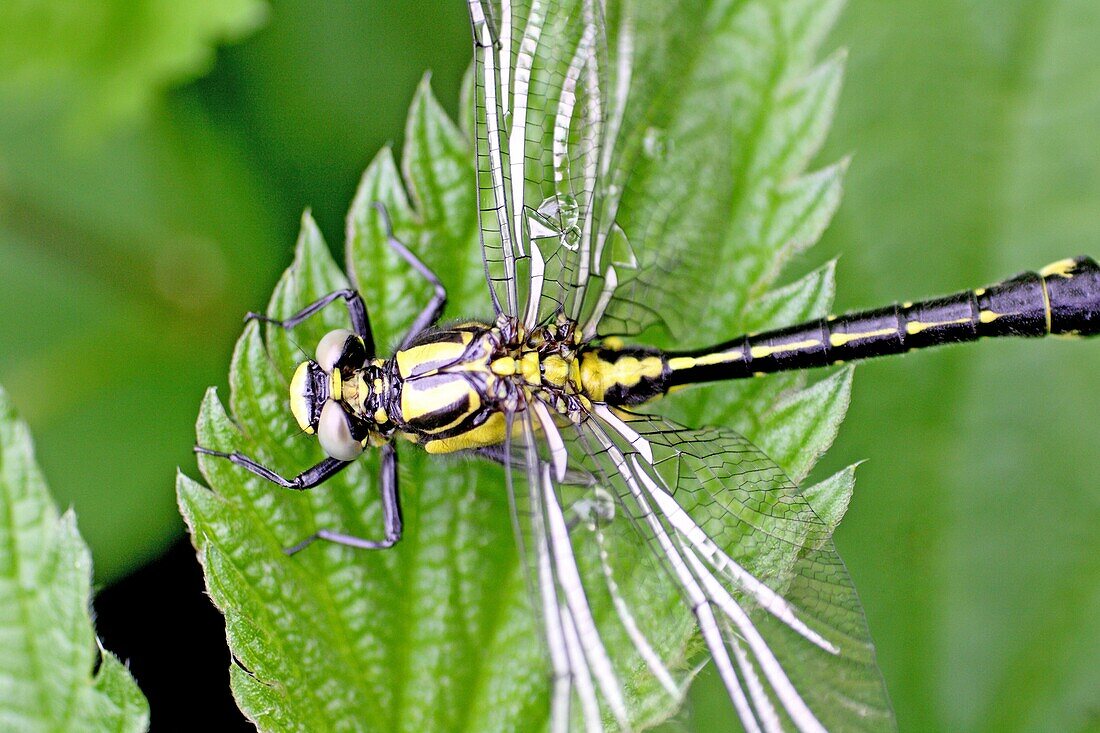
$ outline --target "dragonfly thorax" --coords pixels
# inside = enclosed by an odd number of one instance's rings
[[[540,326],[525,334],[518,328],[510,326],[502,328],[498,320],[498,330],[503,334],[510,334],[511,338],[503,343],[499,352],[490,363],[490,369],[495,375],[512,383],[518,397],[523,400],[539,399],[559,414],[567,416],[574,422],[581,422],[584,412],[590,405],[582,383],[581,348],[577,323],[560,317],[556,322]]]
[[[392,378],[387,408],[397,431],[434,454],[489,447],[503,442],[506,432],[505,415],[525,411],[536,399],[551,411],[575,422],[583,420],[590,403],[584,395],[581,380],[580,351],[574,324],[562,321],[525,332],[511,319],[501,319],[493,326],[475,321],[423,332],[392,358]]]

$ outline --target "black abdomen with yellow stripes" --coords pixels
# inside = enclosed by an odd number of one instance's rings
[[[884,308],[823,319],[760,334],[745,336],[702,350],[666,354],[667,378],[665,389],[688,384],[830,365],[946,344],[969,342],[985,337],[1091,336],[1100,332],[1100,266],[1088,257],[1058,261],[1039,272],[1027,272],[995,285],[920,302],[897,304]]]

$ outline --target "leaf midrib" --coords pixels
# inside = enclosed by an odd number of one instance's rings
[[[10,500],[3,501],[4,515],[3,519],[7,527],[11,539],[7,547],[11,561],[12,573],[9,577],[15,590],[21,623],[24,629],[31,629],[33,615],[31,607],[35,596],[34,590],[22,585],[21,562],[22,554],[19,539],[21,535],[15,523],[13,494],[5,488]],[[43,679],[45,674],[39,647],[33,634],[25,634],[24,642],[32,668],[32,679]],[[35,685],[40,710],[49,710],[50,706],[46,691]],[[8,467],[5,450],[0,450],[0,477],[6,477]],[[47,511],[46,522],[52,519]],[[4,480],[5,486],[10,483]]]

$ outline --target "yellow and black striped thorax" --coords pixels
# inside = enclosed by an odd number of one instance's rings
[[[494,327],[474,322],[426,332],[386,363],[384,384],[377,385],[377,392],[383,395],[375,421],[384,416],[386,428],[424,446],[429,453],[445,453],[500,444],[505,438],[505,414],[524,409],[527,402],[538,399],[563,420],[582,421],[593,401],[633,405],[662,393],[668,371],[658,351],[624,346],[615,342],[586,346],[575,341],[575,325],[565,322],[542,327],[520,338],[507,324]]]
[[[407,437],[432,449],[441,447],[436,441],[447,441],[474,430],[483,425],[494,410],[499,387],[490,368],[491,360],[499,350],[499,337],[495,330],[483,324],[471,323],[438,330],[427,331],[406,348],[397,352],[391,361],[392,382],[387,411],[396,429]]]

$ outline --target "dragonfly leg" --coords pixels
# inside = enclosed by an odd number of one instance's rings
[[[302,491],[314,488],[327,480],[351,463],[329,457],[290,479],[286,478],[245,455],[235,451],[230,453],[218,451],[195,445],[195,453],[217,457],[226,459],[260,477],[285,488]]]
[[[447,302],[447,292],[437,275],[400,241],[396,238],[388,212],[384,204],[377,201],[373,204],[381,216],[387,239],[388,245],[433,286],[434,292],[432,298],[416,318],[398,347],[399,350],[405,348],[423,331],[437,322]]]
[[[403,525],[398,488],[396,451],[392,444],[384,444],[381,449],[381,472],[380,476],[383,517],[385,536],[383,540],[370,540],[325,529],[320,530],[293,546],[285,549],[286,554],[293,555],[317,541],[322,540],[359,549],[385,549],[393,546],[402,538]]]
[[[353,329],[362,339],[368,352],[367,358],[373,358],[375,350],[372,332],[366,307],[358,291],[349,288],[335,291],[311,303],[297,313],[284,320],[274,319],[260,313],[250,312],[245,316],[245,321],[256,320],[276,325],[286,329],[292,329],[330,304],[339,299],[344,300],[348,310]]]

